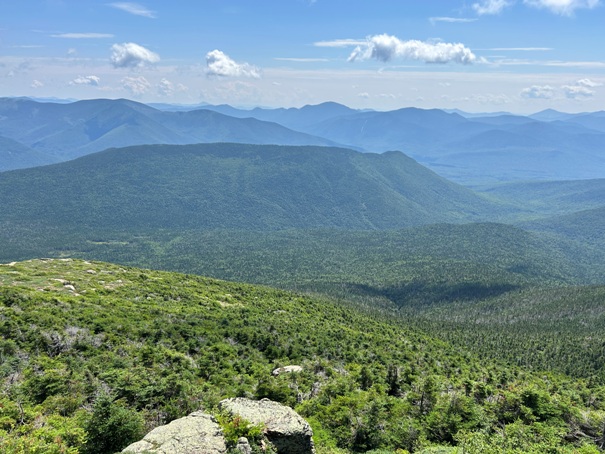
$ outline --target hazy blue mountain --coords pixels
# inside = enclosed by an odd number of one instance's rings
[[[309,132],[308,127],[315,124],[329,119],[347,116],[360,112],[334,102],[326,102],[318,105],[307,105],[300,108],[283,108],[271,109],[255,108],[250,110],[238,109],[227,105],[207,106],[203,109],[212,110],[227,115],[239,118],[255,118],[261,120],[274,122],[293,129]]]
[[[31,167],[32,165],[37,166],[53,163],[54,161],[43,154],[32,149],[14,140],[0,136],[0,172],[3,171]]]
[[[443,179],[400,152],[371,154],[336,148],[271,146],[236,144],[201,144],[181,146],[157,145],[112,149],[56,165],[1,173],[0,180],[0,222],[33,223],[92,226],[99,228],[232,228],[265,230],[289,228],[329,227],[363,229],[384,229],[439,222],[460,222],[485,219],[500,209],[469,190]]]
[[[109,148],[146,144],[186,144],[223,141],[247,143],[299,145],[336,145],[332,141],[289,129],[281,125],[251,118],[236,118],[205,110],[174,112],[160,111],[149,106],[129,100],[108,100],[104,99],[81,101],[67,104],[39,103],[26,98],[1,98],[0,103],[0,135],[13,139],[45,155],[48,162],[62,161]],[[40,164],[37,160],[22,165],[33,166]]]
[[[530,118],[540,121],[549,121],[562,120],[566,120],[573,117],[575,115],[568,113],[560,112],[556,110],[552,109],[545,109],[545,110],[529,115],[529,119]]]
[[[576,115],[566,120],[568,123],[572,123],[581,125],[587,128],[603,132],[605,132],[605,111],[596,112]]]
[[[512,115],[511,113],[503,111],[495,112],[486,112],[474,113],[463,111],[459,109],[441,109],[447,113],[455,113],[463,117],[468,118],[484,118],[488,117],[507,116]]]

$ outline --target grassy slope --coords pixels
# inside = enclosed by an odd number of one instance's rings
[[[464,453],[529,452],[599,452],[585,443],[601,438],[604,396],[602,389],[551,375],[548,380],[482,361],[379,316],[361,313],[353,308],[272,289],[222,282],[194,276],[119,267],[105,263],[64,260],[38,260],[0,266],[0,319],[3,389],[0,408],[0,445],[4,453],[36,448],[41,452],[99,452],[98,447],[109,440],[127,443],[136,432],[124,432],[122,422],[130,427],[142,418],[148,428],[201,407],[211,408],[220,398],[237,395],[268,397],[294,406],[313,423],[320,452],[363,452],[374,448],[420,450],[429,445],[455,443],[464,447]],[[304,373],[271,377],[272,368],[293,363],[304,365]],[[101,406],[111,414],[108,433],[94,429]]]

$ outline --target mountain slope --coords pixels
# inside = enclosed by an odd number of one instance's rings
[[[143,227],[273,229],[323,227],[366,229],[381,229],[440,222],[459,222],[480,219],[497,211],[498,207],[487,202],[469,190],[441,178],[401,153],[367,154],[339,148],[270,146],[235,144],[202,144],[182,146],[144,146],[110,150],[53,166],[4,173],[0,177],[0,221],[50,223],[54,225],[76,225],[115,228],[139,228]]]
[[[55,162],[55,161],[41,153],[34,150],[14,140],[0,136],[0,172],[7,170],[19,169],[34,166],[39,166],[49,164]]]
[[[140,432],[203,408],[210,410],[223,398],[238,396],[276,400],[296,408],[313,426],[318,452],[394,452],[404,449],[413,452],[451,451],[452,444],[469,454],[500,453],[503,442],[515,447],[515,452],[593,453],[601,436],[604,398],[597,385],[560,376],[527,373],[517,367],[497,365],[433,339],[383,315],[367,313],[323,299],[302,296],[291,293],[193,276],[123,267],[105,263],[50,259],[0,265],[0,321],[2,364],[0,445],[1,452],[98,453],[115,452],[139,437]],[[272,376],[272,369],[293,363],[302,366],[302,372]],[[243,430],[241,422],[226,427]]]
[[[605,178],[592,180],[535,182],[528,182],[510,183],[493,186],[474,187],[477,191],[496,200],[512,203],[519,206],[523,206],[528,210],[540,215],[560,215],[605,206]]]

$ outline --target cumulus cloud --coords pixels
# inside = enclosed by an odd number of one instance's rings
[[[562,86],[563,92],[567,98],[575,99],[582,98],[587,98],[592,97],[595,93],[594,88],[603,85],[588,79],[581,79],[572,84]]]
[[[97,76],[92,75],[88,76],[79,76],[75,79],[69,82],[69,85],[79,85],[98,86],[100,83],[100,78]]]
[[[529,99],[551,99],[555,97],[555,88],[551,86],[547,85],[541,86],[537,85],[533,85],[533,86],[526,88],[521,91],[521,97]]]
[[[32,88],[36,89],[44,86],[44,85],[41,81],[37,80],[33,80],[31,86],[30,84],[31,88]]]
[[[206,54],[207,70],[207,74],[210,76],[233,77],[243,77],[260,78],[260,70],[257,68],[247,63],[238,63],[221,51],[216,49]]]
[[[477,57],[466,47],[460,43],[449,43],[439,42],[434,44],[415,40],[403,41],[394,36],[383,34],[368,37],[363,46],[357,46],[348,59],[351,62],[359,60],[366,60],[372,58],[380,61],[387,62],[395,58],[400,58],[412,60],[419,60],[428,63],[443,63],[454,62],[462,64],[470,64],[476,61]]]
[[[114,67],[119,68],[134,67],[138,67],[158,62],[160,59],[159,55],[135,43],[114,44],[111,49],[112,50],[111,61]]]
[[[122,10],[131,14],[149,18],[156,18],[156,13],[137,3],[127,2],[114,2],[107,5],[114,8]]]
[[[162,96],[166,96],[166,97],[170,96],[176,92],[182,91],[186,91],[188,89],[185,85],[181,84],[176,84],[176,85],[167,79],[163,77],[159,83],[158,82],[157,88],[158,94]]]
[[[121,81],[123,88],[129,91],[133,96],[137,97],[142,95],[151,89],[151,85],[146,78],[142,76],[137,77],[126,77],[123,79]]]
[[[546,9],[556,14],[570,16],[578,9],[590,9],[594,8],[600,4],[600,0],[524,0],[524,3],[533,7]]]
[[[475,12],[479,15],[496,15],[501,13],[506,7],[510,6],[515,2],[508,0],[483,0],[473,4],[472,7]]]

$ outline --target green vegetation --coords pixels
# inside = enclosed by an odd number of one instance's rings
[[[0,222],[16,225],[45,225],[64,228],[128,230],[161,228],[180,229],[217,229],[272,230],[296,228],[384,229],[443,222],[465,222],[484,219],[506,210],[485,200],[468,189],[445,180],[398,151],[380,155],[337,148],[233,144],[224,143],[183,146],[156,145],[107,150],[72,161],[51,166],[0,173]]]
[[[32,261],[0,266],[0,301],[1,365],[0,448],[3,452],[110,452],[126,444],[142,431],[204,407],[211,410],[221,398],[234,396],[267,397],[294,406],[313,426],[320,452],[393,452],[397,449],[419,452],[432,446],[460,446],[465,453],[490,452],[506,438],[508,452],[596,452],[604,436],[605,388],[595,383],[552,375],[533,375],[514,367],[503,367],[477,358],[382,316],[316,297],[306,297],[274,289],[217,281],[208,278],[66,259]],[[300,363],[303,373],[272,376],[273,367]]]

